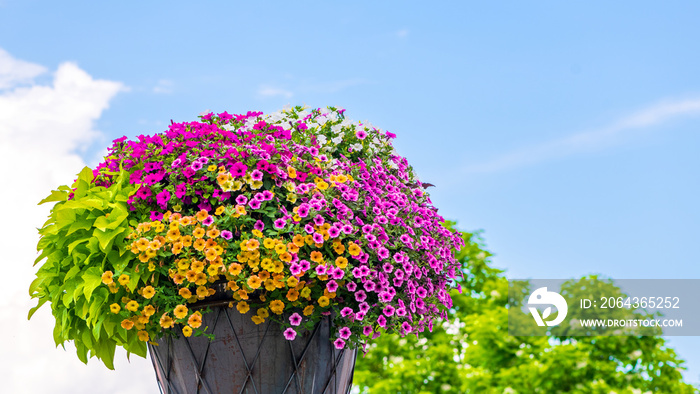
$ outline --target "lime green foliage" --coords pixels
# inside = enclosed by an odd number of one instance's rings
[[[82,170],[72,188],[63,186],[39,203],[56,202],[47,221],[39,231],[41,238],[37,248],[41,253],[34,263],[43,261],[29,290],[31,297],[38,299],[38,305],[30,310],[29,319],[46,301],[50,303],[56,322],[54,330],[54,339],[57,346],[68,340],[74,341],[79,358],[85,363],[90,356],[97,356],[112,370],[115,347],[118,343],[130,352],[145,356],[146,344],[137,340],[125,341],[126,331],[121,327],[118,316],[111,314],[105,304],[109,291],[107,286],[100,286],[106,263],[113,267],[125,267],[135,256],[129,252],[126,236],[130,231],[126,201],[133,192],[133,187],[128,184],[128,179],[123,175],[109,188],[93,185],[93,171],[86,167]],[[72,191],[73,197],[68,199]]]
[[[671,348],[666,347],[663,339],[655,336],[609,336],[575,337],[558,336],[546,337],[516,337],[508,335],[508,316],[506,306],[509,285],[502,272],[489,266],[490,253],[482,249],[478,234],[463,233],[466,246],[457,254],[464,269],[465,279],[461,281],[463,292],[453,294],[454,306],[448,324],[437,324],[432,333],[424,333],[422,340],[410,335],[404,338],[387,335],[381,337],[370,346],[365,356],[358,356],[354,382],[365,393],[377,394],[386,393],[542,393],[565,392],[600,393],[641,393],[645,392],[676,393],[694,393],[699,391],[683,381],[680,373],[683,363]],[[609,284],[596,278],[585,278],[580,281],[568,283],[568,289],[575,294],[584,283],[591,290],[591,283],[604,287]]]

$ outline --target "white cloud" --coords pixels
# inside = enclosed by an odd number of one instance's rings
[[[46,71],[46,67],[15,59],[7,52],[0,47],[0,90],[7,89],[17,85],[27,83],[32,81],[32,79]]]
[[[58,185],[71,183],[76,173],[86,164],[76,153],[100,133],[93,126],[115,95],[125,88],[121,83],[94,79],[72,62],[61,64],[53,76],[53,83],[49,86],[35,85],[32,79],[46,71],[44,67],[15,59],[0,49],[0,80],[8,89],[0,92],[0,180],[3,187],[0,204],[3,208],[3,224],[0,228],[0,246],[3,270],[6,280],[0,290],[0,355],[0,370],[4,371],[3,392],[22,393],[50,392],[55,393],[124,393],[155,392],[157,389],[149,361],[133,357],[131,363],[127,363],[122,351],[117,356],[116,371],[109,371],[94,358],[87,366],[80,362],[71,347],[55,349],[52,337],[53,319],[47,304],[28,322],[26,318],[28,310],[35,303],[29,299],[27,290],[36,270],[32,263],[36,256],[37,227],[41,226],[48,213],[48,207],[35,205]]]
[[[521,167],[553,159],[596,150],[624,142],[634,131],[662,123],[681,116],[700,113],[700,99],[689,99],[687,100],[667,101],[649,107],[631,115],[620,119],[607,126],[593,130],[574,134],[564,138],[547,141],[510,152],[481,163],[469,165],[462,170],[467,173],[493,173]]]
[[[262,98],[280,97],[289,98],[293,97],[293,92],[280,88],[264,85],[259,88],[257,92],[258,96]]]
[[[168,94],[173,92],[174,84],[174,82],[170,80],[164,79],[160,79],[157,83],[152,90],[154,93],[163,94]]]

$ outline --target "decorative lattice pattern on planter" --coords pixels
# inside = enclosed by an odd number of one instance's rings
[[[205,394],[238,393],[272,394],[276,393],[295,394],[346,394],[350,391],[357,352],[351,349],[336,350],[330,339],[330,319],[325,319],[312,330],[299,332],[295,340],[286,341],[278,324],[269,321],[256,326],[247,315],[242,315],[232,308],[214,307],[211,313],[204,314],[203,327],[208,326],[207,332],[216,335],[212,342],[205,336],[185,338],[181,335],[175,338],[169,336],[158,341],[158,346],[148,345],[161,392],[165,394],[182,394],[201,393]]]

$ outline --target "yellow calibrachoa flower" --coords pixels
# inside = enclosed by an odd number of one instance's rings
[[[275,247],[275,240],[270,238],[265,238],[263,242],[264,247],[268,249],[271,249]]]
[[[125,305],[126,309],[133,312],[137,311],[139,306],[138,302],[131,300]]]
[[[269,313],[267,309],[265,308],[261,308],[257,310],[257,315],[261,317],[266,318],[269,316]]]
[[[144,307],[143,312],[142,312],[144,316],[149,317],[153,315],[156,311],[153,305],[146,305],[148,306]]]
[[[240,314],[245,314],[249,311],[250,307],[248,303],[244,301],[241,301],[237,303],[236,307]]]
[[[311,289],[307,287],[306,287],[302,289],[300,295],[304,298],[309,299],[311,291]]]
[[[256,315],[254,316],[252,316],[251,320],[257,325],[258,325],[264,322],[265,320],[266,319],[260,316]]]
[[[196,290],[196,294],[198,299],[203,299],[209,295],[209,291],[207,287],[203,286],[198,286]]]
[[[345,269],[348,263],[348,260],[345,258],[341,256],[340,256],[335,260],[335,264],[338,268]]]
[[[111,271],[105,271],[101,277],[102,283],[109,285],[113,283],[113,272]]]
[[[202,209],[195,215],[197,220],[200,222],[204,221],[209,215],[207,210]]]
[[[155,293],[155,289],[151,286],[150,285],[143,288],[142,292],[142,296],[147,299],[150,299],[154,297]]]
[[[189,337],[192,335],[192,331],[193,331],[191,327],[190,326],[186,326],[182,328],[182,332],[185,337]]]
[[[161,327],[166,329],[172,327],[174,324],[174,320],[166,313],[164,313],[161,317],[158,323],[162,326]]]
[[[299,296],[299,292],[297,290],[291,289],[287,292],[286,298],[290,301],[293,302],[297,300]]]
[[[142,331],[138,331],[137,334],[139,340],[145,342],[149,340],[149,335],[146,331],[140,330]]]
[[[174,310],[174,314],[177,319],[181,319],[187,316],[188,312],[188,308],[184,305],[177,305]]]
[[[278,314],[278,315],[283,313],[284,308],[284,304],[282,301],[278,300],[273,300],[270,304],[270,309],[273,313]]]
[[[260,231],[256,229],[252,230],[251,233],[255,236],[259,238],[261,238],[263,237],[263,233]]]
[[[350,255],[354,256],[358,256],[361,252],[361,248],[356,243],[352,242],[350,242],[348,246],[348,251]]]
[[[292,242],[299,248],[303,247],[305,243],[304,241],[304,237],[300,234],[297,234],[293,237]]]
[[[312,314],[314,310],[314,306],[313,305],[309,305],[304,308],[303,313],[306,316],[308,316]]]
[[[206,232],[203,228],[199,227],[196,227],[192,234],[195,238],[200,239],[206,234]]]
[[[295,179],[297,176],[296,169],[292,167],[287,167],[287,171],[289,178]]]
[[[215,228],[211,228],[206,234],[207,236],[213,239],[217,238],[220,234],[220,232],[219,230]]]
[[[110,311],[113,313],[119,313],[119,312],[121,309],[120,305],[116,303],[114,303],[110,305]]]
[[[325,296],[321,296],[318,300],[319,306],[324,307],[328,306],[329,304],[329,298]]]
[[[241,272],[243,267],[241,264],[235,263],[231,263],[233,264],[229,265],[228,271],[231,275],[236,276],[238,276]]]
[[[129,275],[125,274],[121,274],[118,279],[119,284],[123,286],[125,286],[129,283],[130,279]]]
[[[297,278],[295,277],[290,277],[287,281],[287,286],[291,288],[293,288],[297,286],[299,282]]]

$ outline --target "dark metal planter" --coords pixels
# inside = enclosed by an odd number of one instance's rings
[[[251,314],[241,315],[236,309],[223,306],[214,306],[211,313],[203,314],[203,327],[208,326],[207,333],[214,334],[215,338],[212,342],[206,337],[166,337],[157,341],[158,346],[148,345],[161,392],[166,394],[217,393],[298,394],[346,394],[350,391],[357,353],[356,349],[336,350],[330,339],[330,319],[326,318],[312,330],[299,332],[294,341],[286,341],[278,324],[270,321],[257,325],[250,319]]]

